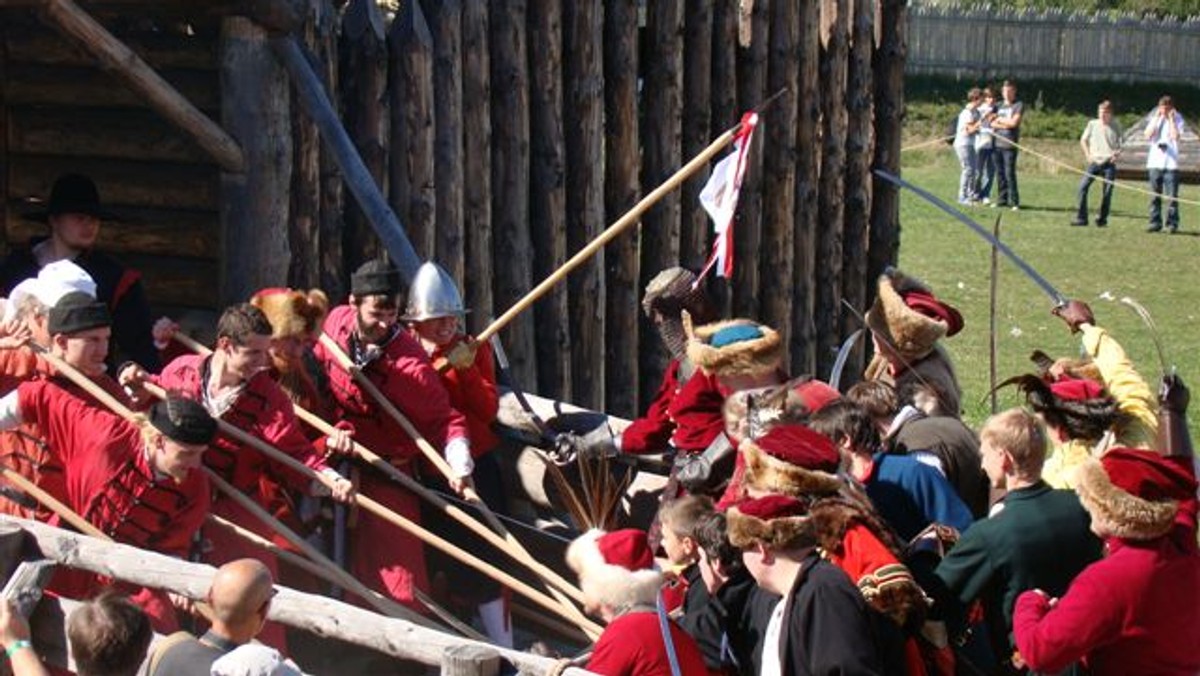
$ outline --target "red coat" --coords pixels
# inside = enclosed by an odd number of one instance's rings
[[[672,399],[668,408],[668,415],[675,425],[672,437],[672,445],[681,451],[690,453],[703,451],[724,429],[724,418],[722,412],[725,395],[720,391],[716,377],[697,370],[689,380],[683,385]]]
[[[670,406],[679,391],[678,371],[680,366],[679,361],[673,359],[668,365],[658,391],[642,416],[632,422],[623,432],[621,438],[621,450],[626,453],[639,454],[660,453],[667,449],[672,435],[675,430],[675,423],[670,414]]]
[[[1021,656],[1032,669],[1054,673],[1082,658],[1092,674],[1196,675],[1200,670],[1200,554],[1197,550],[1194,529],[1177,528],[1176,533],[1146,542],[1125,541],[1113,538],[1108,540],[1109,555],[1083,570],[1053,608],[1048,599],[1029,590],[1018,597],[1014,611],[1014,638]]]
[[[460,334],[447,345],[439,347],[429,356],[441,376],[441,380],[448,393],[452,407],[463,414],[467,421],[473,456],[477,457],[493,449],[499,441],[491,426],[496,419],[499,403],[493,354],[490,346],[486,342],[478,345],[474,362],[468,369],[455,369],[445,362],[445,354],[466,337]]]
[[[602,676],[671,676],[670,666],[657,612],[652,611],[629,612],[617,618],[609,624],[597,642],[586,669]],[[708,673],[702,654],[694,639],[672,621],[670,625],[670,631],[674,644],[681,674],[688,676]]]

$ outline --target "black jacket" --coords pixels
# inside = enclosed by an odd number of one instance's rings
[[[709,594],[697,566],[693,565],[683,572],[689,584],[683,605],[684,613],[678,624],[695,639],[710,670],[729,673],[758,674],[759,664],[756,649],[760,645],[765,624],[760,627],[754,623],[752,598],[758,594],[767,594],[756,587],[754,579],[743,569],[722,586],[714,597]]]

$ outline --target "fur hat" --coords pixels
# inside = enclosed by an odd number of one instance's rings
[[[746,471],[743,481],[747,488],[772,493],[794,496],[836,494],[844,484],[836,475],[840,462],[839,451],[828,438],[803,425],[781,425],[772,429],[759,439],[743,441],[739,449],[744,455]]]
[[[756,498],[746,498],[727,511],[727,529],[730,542],[735,547],[746,549],[758,541],[772,549],[791,549],[815,544],[809,508],[811,503],[806,499],[774,494]]]
[[[272,325],[272,338],[301,337],[307,338],[314,335],[320,330],[323,320],[329,309],[329,301],[325,293],[319,289],[312,289],[307,292],[283,288],[268,288],[257,292],[250,298],[250,303],[261,310]]]
[[[938,300],[929,288],[917,279],[905,275],[896,269],[880,276],[875,301],[865,317],[867,326],[897,351],[902,358],[911,361],[919,360],[933,350],[938,339],[959,332],[963,325],[961,314],[954,308]]]
[[[589,601],[618,608],[641,604],[654,604],[664,581],[662,574],[653,569],[654,560],[645,532],[637,529],[625,529],[608,532],[592,528],[572,542],[566,553],[567,564],[578,574],[583,594]]]
[[[1115,537],[1133,540],[1149,540],[1167,534],[1178,519],[1194,524],[1197,502],[1197,481],[1189,459],[1168,458],[1151,451],[1118,447],[1110,450],[1100,459],[1090,458],[1078,468],[1076,475],[1076,490],[1083,505],[1094,519],[1099,519]]]
[[[706,373],[719,376],[757,376],[780,369],[782,365],[783,347],[779,334],[771,328],[748,319],[735,319],[694,327],[689,314],[683,313],[685,330],[688,336],[687,357]]]

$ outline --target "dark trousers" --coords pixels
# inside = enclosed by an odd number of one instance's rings
[[[994,158],[996,166],[996,176],[998,187],[997,204],[1001,206],[1019,206],[1020,202],[1017,180],[1017,173],[1016,166],[1018,151],[1015,147],[1002,148],[998,146],[995,150]]]
[[[978,166],[977,177],[978,186],[976,191],[977,195],[980,199],[990,197],[996,173],[996,167],[994,158],[995,152],[995,147],[988,146],[977,150],[977,164]]]
[[[1177,230],[1179,223],[1178,203],[1176,199],[1178,195],[1178,171],[1173,169],[1148,169],[1150,188],[1155,194],[1150,200],[1149,211],[1149,226],[1151,230],[1160,230],[1163,225],[1161,204],[1163,196],[1168,197],[1168,206],[1166,218],[1166,227],[1172,231]]]
[[[1110,209],[1116,171],[1115,163],[1110,160],[1103,163],[1088,163],[1086,170],[1086,174],[1081,180],[1078,191],[1076,222],[1086,223],[1088,219],[1088,194],[1090,187],[1098,176],[1105,180],[1102,184],[1102,200],[1096,221],[1097,225],[1107,225]]]

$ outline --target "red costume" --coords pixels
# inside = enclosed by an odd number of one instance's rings
[[[465,335],[458,335],[446,345],[438,346],[429,356],[441,377],[441,381],[449,395],[451,405],[466,418],[474,457],[478,457],[493,449],[500,442],[491,428],[498,412],[499,400],[496,384],[494,358],[490,345],[484,342],[477,345],[474,362],[466,369],[453,368],[445,359],[448,352],[465,339]]]
[[[431,444],[444,448],[449,441],[459,438],[469,439],[467,422],[463,415],[452,407],[446,390],[420,344],[406,332],[398,331],[382,347],[379,356],[362,366],[362,371],[392,403],[396,405]],[[352,560],[352,573],[371,587],[384,590],[399,602],[413,604],[413,587],[428,589],[422,542],[373,514],[361,511],[357,513]],[[420,453],[416,444],[367,392],[362,391],[352,377],[322,345],[318,344],[313,353],[325,368],[340,418],[353,425],[355,439],[403,471],[412,472],[412,460]],[[419,520],[419,506],[414,495],[383,475],[368,469],[362,475],[360,490],[401,515],[415,521]],[[324,331],[348,354],[354,354],[350,344],[357,325],[356,307],[345,305],[332,309],[325,322]]]
[[[671,671],[658,614],[652,611],[630,612],[615,619],[607,627],[596,644],[586,669],[602,676],[671,676]],[[670,625],[670,631],[679,663],[680,673],[686,675],[701,675],[709,673],[701,653],[693,638],[672,621]]]
[[[190,472],[182,483],[157,474],[148,463],[140,429],[110,412],[92,406],[49,381],[24,382],[18,389],[18,406],[24,421],[38,425],[65,469],[65,503],[107,535],[120,542],[178,557],[187,556],[192,534],[200,528],[210,508],[208,479],[200,472]],[[133,597],[150,614],[156,630],[163,633],[177,630],[175,614],[164,592],[143,590]],[[56,576],[55,591],[78,599],[95,590],[95,577],[79,573],[60,574]],[[57,516],[49,523],[59,525]]]

